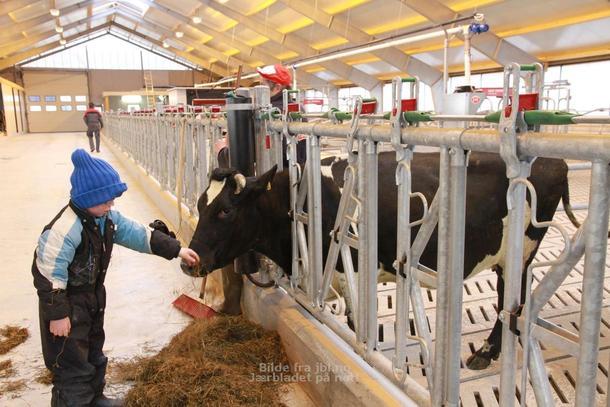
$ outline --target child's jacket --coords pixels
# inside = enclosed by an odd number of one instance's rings
[[[105,276],[110,260],[114,242],[142,253],[152,253],[168,259],[176,258],[180,250],[180,242],[156,230],[151,231],[145,226],[122,215],[117,211],[111,210],[105,217],[95,218],[69,202],[43,230],[38,242],[32,267],[32,273],[40,301],[40,311],[44,320],[58,320],[70,315],[69,294],[81,292],[94,292],[103,298],[97,298],[101,309],[105,306],[105,293],[103,286]]]

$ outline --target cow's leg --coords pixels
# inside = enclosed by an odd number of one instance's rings
[[[475,370],[480,370],[488,367],[492,359],[497,360],[500,353],[502,342],[502,324],[497,317],[493,329],[481,348],[471,355],[467,361],[468,368]],[[525,301],[526,290],[527,286],[526,281],[527,275],[526,271],[534,259],[540,243],[546,229],[537,236],[535,236],[537,243],[532,251],[531,250],[523,267],[520,296],[520,302],[522,305]],[[498,301],[497,306],[498,310],[498,314],[503,310],[504,294],[504,286],[503,271],[502,267],[496,265],[493,269],[497,276],[497,285]]]
[[[481,370],[487,368],[490,364],[492,359],[497,360],[500,354],[502,334],[502,324],[497,317],[493,328],[489,336],[484,342],[483,346],[468,358],[466,364],[469,369],[476,370]],[[492,268],[497,275],[498,310],[498,315],[502,308],[503,304],[504,288],[503,271],[502,267],[497,265]]]
[[[339,291],[340,295],[344,297],[346,307],[345,310],[345,314],[347,318],[347,323],[349,328],[353,331],[355,331],[354,319],[353,312],[354,308],[349,293],[347,286],[347,279],[343,271],[336,274],[339,287]]]

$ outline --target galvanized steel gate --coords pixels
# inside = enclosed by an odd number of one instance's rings
[[[260,146],[269,135],[277,148],[282,137],[288,139],[294,220],[293,233],[293,274],[279,283],[300,303],[354,348],[361,356],[421,404],[446,405],[512,405],[523,395],[520,371],[522,355],[518,355],[517,337],[508,328],[509,320],[517,324],[529,358],[528,398],[543,406],[574,399],[577,405],[593,405],[600,394],[607,393],[609,316],[606,308],[609,289],[604,277],[607,246],[610,140],[605,136],[527,132],[516,113],[499,124],[502,131],[409,127],[400,122],[400,104],[396,105],[390,126],[360,125],[357,110],[349,125],[290,122],[287,114],[280,121],[269,121],[268,104],[259,103],[260,113],[256,115]],[[496,365],[483,372],[461,371],[461,355],[469,355],[496,318],[496,309],[484,299],[495,295],[495,279],[485,272],[463,283],[462,279],[467,150],[500,153],[506,161],[510,180],[509,243],[506,272],[505,300],[503,342],[500,372]],[[207,115],[196,117],[132,117],[108,115],[107,135],[114,139],[164,187],[173,193],[196,214],[197,196],[207,188],[207,173],[214,165],[213,146],[225,126],[224,120]],[[588,216],[565,250],[552,244],[567,235],[561,219],[555,219],[538,254],[530,300],[520,318],[510,314],[518,305],[526,196],[530,163],[523,155],[583,160],[592,162]],[[396,284],[377,285],[377,152],[380,145],[388,143],[396,150],[399,216]],[[323,265],[320,214],[320,138],[345,139],[350,163],[336,227],[337,235],[327,262]],[[410,162],[414,145],[440,148],[440,186],[435,200],[429,203],[425,220],[409,219],[410,197],[419,199],[410,186]],[[355,312],[356,333],[348,329],[342,317],[334,314],[332,304],[326,300],[337,257],[350,264],[349,247],[358,248],[358,274],[347,268],[343,294]],[[417,260],[437,222],[440,230],[438,275],[420,265]],[[296,137],[299,133],[307,135],[308,161],[303,173],[296,164]],[[265,151],[265,167],[275,162],[281,165],[281,154],[273,150]],[[413,245],[409,246],[410,230],[416,222],[424,222]],[[419,281],[436,282],[437,291],[422,289]],[[577,356],[577,369],[568,366],[568,355]],[[562,257],[565,261],[558,264],[553,256]]]

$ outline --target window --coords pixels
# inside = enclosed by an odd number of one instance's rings
[[[70,105],[61,105],[61,111],[72,111],[72,106]]]
[[[77,102],[85,102],[87,101],[87,97],[86,96],[78,95],[74,97],[74,101]]]
[[[41,98],[42,97],[38,96],[31,95],[27,97],[30,102],[40,102]]]
[[[353,106],[353,96],[360,96],[363,98],[370,98],[370,92],[363,88],[359,87],[352,87],[350,88],[340,88],[338,91],[338,99],[339,97],[338,106],[339,110],[344,111],[351,111]]]
[[[55,105],[47,105],[46,104],[45,109],[48,112],[52,112],[57,111],[57,106]]]
[[[86,105],[76,105],[76,110],[79,111],[86,111],[87,107]]]
[[[60,96],[60,102],[70,102],[72,101],[72,97],[71,96],[67,96],[64,95]]]
[[[48,95],[44,97],[46,103],[47,102],[55,102],[56,100],[56,96],[50,95]]]
[[[42,111],[42,109],[40,105],[30,105],[30,111],[33,112],[38,112]]]

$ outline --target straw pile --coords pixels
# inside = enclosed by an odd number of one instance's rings
[[[138,361],[135,374],[135,384],[126,397],[125,402],[127,406],[235,406],[239,405],[262,406],[280,406],[279,393],[282,381],[267,381],[255,380],[254,376],[261,373],[259,364],[288,365],[277,334],[265,331],[260,327],[249,322],[242,317],[217,317],[207,321],[195,321],[173,339],[170,344],[153,357]]]
[[[3,355],[7,353],[12,349],[17,346],[26,341],[29,336],[28,328],[20,328],[16,326],[6,326],[0,329],[0,355]]]

